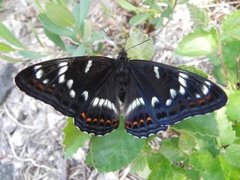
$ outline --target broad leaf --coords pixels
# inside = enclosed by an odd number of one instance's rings
[[[72,26],[75,22],[74,16],[72,14],[66,7],[60,4],[59,4],[52,2],[48,2],[46,5],[46,13],[49,18],[53,22],[58,25],[62,27],[67,27]]]
[[[135,26],[143,23],[149,18],[149,14],[145,13],[141,14],[138,14],[134,16],[129,20],[129,24]]]
[[[17,39],[16,39],[12,33],[13,32],[10,32],[6,26],[4,24],[0,23],[0,37],[1,37],[7,41],[8,42],[15,46],[20,48],[24,48],[24,45]]]
[[[203,30],[198,29],[198,30],[195,31],[185,36],[182,40],[178,45],[177,50],[176,48],[176,53],[180,55],[195,57],[196,56],[205,56],[215,51],[217,47],[217,43],[216,32],[213,28],[212,30],[208,32]]]
[[[128,55],[130,58],[131,59],[141,59],[145,60],[152,59],[153,55],[153,42],[151,38],[150,38],[145,34],[144,34],[139,30],[135,28],[132,28],[130,31],[128,40],[127,41],[125,49],[126,47],[126,49],[131,48],[129,51],[128,50]],[[146,40],[149,39],[149,41],[142,43],[142,42]],[[136,46],[137,47],[130,48],[134,46]],[[141,43],[143,44],[138,44]]]
[[[41,14],[40,13],[39,18],[44,27],[49,31],[58,35],[62,36],[66,36],[70,37],[74,36],[74,32],[66,28],[60,26],[52,22],[46,15],[47,14]]]
[[[90,150],[87,159],[88,164],[92,165],[96,168],[101,172],[104,172],[115,171],[125,166],[126,166],[137,157],[141,150],[146,140],[142,139],[138,139],[132,136],[127,133],[126,132],[123,127],[119,127],[118,129],[108,135],[106,135],[102,137],[92,137],[90,143]]]
[[[15,49],[9,45],[8,45],[4,43],[0,42],[0,51],[3,52],[9,52],[16,51],[16,49]]]
[[[91,135],[86,134],[82,132],[74,125],[73,120],[72,118],[68,118],[67,122],[67,126],[64,129],[64,144],[65,158],[69,158],[70,157],[82,146],[83,146],[86,141],[90,139]]]
[[[226,153],[224,155],[225,160],[230,164],[233,166],[240,168],[240,145],[234,144],[230,145],[228,148],[227,146]]]
[[[210,114],[198,116],[192,117],[188,119],[187,119],[180,123],[173,126],[174,129],[184,130],[204,135],[213,136],[218,136],[219,133],[217,128],[217,124],[213,113],[210,113]]]
[[[190,12],[190,16],[192,21],[193,21],[195,29],[196,28],[204,28],[208,26],[209,21],[209,17],[207,13],[204,9],[201,9],[196,6],[191,4],[187,4],[188,8]]]
[[[240,11],[236,11],[227,16],[225,18],[222,25],[222,31],[223,29],[222,37],[221,37],[223,41],[225,40],[229,41],[230,39],[230,41],[234,39],[236,39],[240,40]]]
[[[239,110],[240,106],[240,91],[236,91],[232,93],[228,96],[228,103],[226,107],[226,111],[227,115],[228,116],[230,120],[235,121],[236,121],[240,122],[240,114]]]

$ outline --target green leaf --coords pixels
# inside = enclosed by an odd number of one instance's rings
[[[167,139],[163,141],[162,140],[160,151],[161,154],[165,156],[165,157],[171,161],[182,161],[186,159],[185,155],[181,152],[178,146],[178,143],[179,139],[177,138],[170,138],[172,139]]]
[[[174,129],[183,130],[200,134],[205,135],[216,137],[219,133],[217,128],[217,124],[213,113],[208,114],[199,116],[192,117],[188,119],[187,119],[180,123],[173,126]]]
[[[58,35],[63,36],[71,37],[74,36],[74,32],[65,28],[61,27],[62,26],[57,25],[50,20],[46,15],[47,14],[41,14],[40,13],[39,18],[44,27],[45,28],[49,31]]]
[[[72,54],[72,56],[83,56],[85,53],[85,48],[81,43]]]
[[[52,2],[48,2],[46,5],[46,13],[50,20],[56,24],[62,27],[67,27],[72,26],[75,22],[74,16],[72,14],[66,7],[60,4],[59,4]]]
[[[145,34],[144,34],[139,30],[135,28],[132,28],[129,33],[129,37],[127,40],[126,45],[126,49],[131,48],[129,51],[128,52],[128,56],[132,59],[152,59],[154,51],[153,44],[153,42],[151,38],[150,38]],[[143,43],[141,42],[148,39],[150,40],[148,41]],[[133,48],[130,47],[136,46],[134,45],[137,45],[137,46]],[[142,43],[142,44],[141,44],[138,43]]]
[[[219,142],[219,147],[228,145],[232,143],[233,143],[236,138],[235,130],[234,132],[232,125],[233,127],[232,122],[230,122],[227,118],[225,111],[226,109],[224,108],[222,108],[215,112],[215,113],[217,125],[219,132],[219,137],[217,139]]]
[[[213,29],[209,32],[199,29],[198,29],[184,37],[180,43],[179,42],[178,46],[176,50],[176,53],[180,55],[195,57],[196,56],[205,56],[215,51],[217,47],[217,44],[216,31]]]
[[[145,144],[142,149],[138,156],[132,161],[131,166],[131,172],[137,174],[142,177],[142,178],[147,179],[147,178],[151,172],[150,168],[149,170],[148,162],[148,158],[153,152],[150,146],[148,145],[150,144],[145,143]]]
[[[77,26],[78,28],[83,25],[83,23],[88,13],[90,5],[90,0],[83,0],[85,1],[81,1],[80,4],[75,3],[74,6],[74,14],[76,21]]]
[[[240,176],[240,168],[235,167],[228,163],[224,157],[225,156],[221,154],[218,158],[221,164],[222,169],[225,177],[225,179],[238,179]]]
[[[221,39],[224,41],[227,40],[227,41],[231,40],[236,39],[240,40],[240,11],[237,11],[233,12],[229,15],[226,16],[222,24],[222,35]]]
[[[20,60],[12,57],[0,54],[0,59],[8,62],[15,63],[20,61]]]
[[[30,59],[34,59],[41,58],[46,56],[47,55],[39,52],[31,51],[19,51],[19,54],[25,58]]]
[[[15,51],[17,50],[12,47],[4,43],[0,42],[0,51],[5,52],[10,52]]]
[[[240,103],[240,91],[235,91],[231,93],[228,97],[228,102],[226,106],[226,110],[227,116],[228,116],[230,120],[235,121],[236,121],[240,122],[240,115],[239,111]]]
[[[145,13],[141,14],[138,14],[134,16],[129,20],[129,24],[135,26],[143,23],[149,18],[149,14]]]
[[[224,157],[226,161],[227,162],[233,166],[240,168],[240,145],[235,144],[231,144],[231,145],[227,147],[226,152],[224,155]]]
[[[120,126],[116,131],[112,132],[108,135],[101,137],[92,137],[90,143],[90,151],[88,154],[87,159],[87,163],[94,166],[96,168],[101,172],[104,172],[115,171],[123,167],[128,165],[133,159],[135,159],[140,152],[146,140],[140,139],[138,139],[132,136],[125,132],[124,127]]]
[[[92,23],[91,22],[87,20],[87,22],[86,20],[84,24],[83,39],[84,43],[86,43],[90,41],[93,31],[92,30]]]
[[[198,151],[194,153],[190,156],[190,164],[194,169],[199,171],[201,172],[205,171],[212,162],[213,161],[213,157],[212,156],[208,151],[204,150],[199,150],[201,151]]]
[[[196,28],[204,28],[208,26],[209,21],[209,17],[207,13],[204,9],[201,9],[196,6],[191,4],[187,4],[190,14],[191,20],[193,21],[195,29]]]
[[[5,25],[0,22],[0,37],[1,37],[7,41],[8,42],[15,46],[20,48],[24,48],[24,45],[14,37],[14,36],[8,29]]]
[[[181,66],[177,66],[180,68],[187,71],[197,74],[205,78],[208,78],[208,74],[203,71],[202,70],[197,68],[193,66],[179,65]]]
[[[151,173],[148,179],[151,180],[172,179],[181,180],[185,180],[186,178],[186,174],[185,176],[184,170],[174,165],[167,159],[162,155],[160,154],[154,153],[156,154],[152,154],[148,160],[149,168],[151,169]]]
[[[195,144],[196,142],[195,149],[200,150],[205,150],[211,153],[213,157],[216,157],[219,153],[219,147],[217,145],[216,138],[214,137],[209,136],[205,135],[196,134],[192,133],[192,134],[195,139]]]
[[[127,1],[125,0],[118,0],[119,5],[123,8],[129,11],[137,11],[138,9],[138,8]]]
[[[220,162],[218,158],[214,158],[216,159],[213,159],[211,163],[202,174],[203,179],[220,180],[225,180],[222,167],[221,166]]]
[[[226,77],[220,62],[220,59],[217,57],[213,55],[209,56],[210,60],[214,65],[214,74],[218,81],[219,81],[223,84],[226,84],[226,79],[228,79],[228,81],[232,83],[236,83],[237,81],[236,71],[237,71],[236,59],[240,56],[240,44],[238,40],[232,40],[234,41],[223,42],[222,45],[222,55],[224,63],[227,68],[227,77]]]
[[[91,135],[86,134],[78,130],[74,124],[72,118],[68,118],[67,122],[67,126],[64,129],[64,140],[63,145],[64,143],[65,158],[69,158],[82,146],[83,146],[86,141],[90,139]]]
[[[45,28],[44,27],[44,31],[47,37],[56,45],[64,50],[65,50],[65,45],[60,36],[54,33],[53,33]]]
[[[196,144],[194,136],[189,132],[185,131],[183,131],[180,133],[179,140],[179,149],[184,153],[189,155],[195,150]]]

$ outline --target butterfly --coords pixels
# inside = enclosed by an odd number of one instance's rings
[[[135,136],[143,138],[167,130],[168,127],[188,117],[196,115],[208,113],[220,108],[225,105],[227,101],[227,97],[224,91],[214,83],[207,79],[193,73],[171,66],[151,61],[141,60],[129,60],[126,50],[122,49],[116,59],[100,56],[88,56],[61,58],[47,61],[30,66],[18,73],[15,79],[16,85],[27,94],[52,106],[58,111],[67,116],[73,117],[75,125],[82,131],[96,135],[104,135],[119,127],[121,110],[122,109],[125,121],[124,125],[127,132]]]

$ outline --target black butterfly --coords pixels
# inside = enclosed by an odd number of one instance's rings
[[[125,121],[125,127],[127,132],[138,137],[147,137],[160,131],[165,131],[171,125],[187,117],[195,115],[208,113],[220,108],[226,104],[227,97],[222,89],[212,82],[193,73],[160,63],[142,60],[132,60],[130,61],[125,50],[121,50],[116,60],[110,58],[98,56],[88,56],[64,58],[52,60],[30,66],[25,69],[18,74],[15,79],[17,86],[31,96],[53,106],[57,110],[67,116],[74,117],[75,125],[83,131],[97,135],[103,135],[110,132],[118,127],[120,114],[120,104],[122,102]]]

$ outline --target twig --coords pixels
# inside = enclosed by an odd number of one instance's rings
[[[13,116],[9,110],[9,109],[5,103],[4,105],[4,109],[6,113],[15,123],[21,127],[28,129],[37,129],[35,127],[27,125],[22,124]]]
[[[25,125],[20,123],[11,113],[9,110],[9,109],[5,103],[4,105],[4,109],[7,115],[19,126],[26,129],[37,129],[33,126]]]
[[[53,171],[53,172],[61,174],[59,173],[61,172],[59,172],[55,169],[49,167],[45,165],[43,165],[36,163],[36,162],[34,159],[30,158],[22,158],[17,155],[15,151],[13,143],[12,143],[10,135],[8,133],[4,133],[8,139],[9,144],[11,148],[12,154],[14,155],[9,154],[11,155],[8,155],[8,157],[16,159],[23,162],[29,162],[36,167],[41,168],[43,168],[49,171]]]

